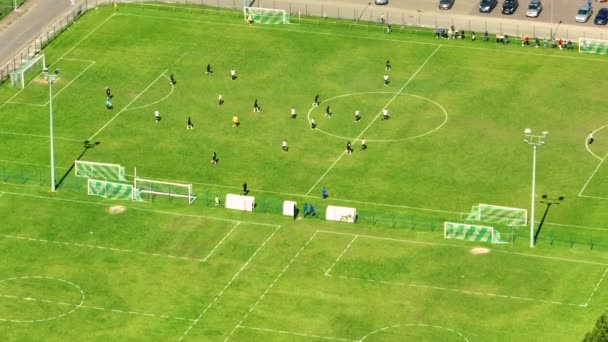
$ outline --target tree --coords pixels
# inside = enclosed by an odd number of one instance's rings
[[[587,333],[583,341],[584,342],[603,342],[608,341],[608,313],[603,313],[598,319],[593,330],[591,332]]]

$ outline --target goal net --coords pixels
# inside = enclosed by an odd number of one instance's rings
[[[595,39],[589,38],[579,38],[579,45],[578,43],[579,52],[585,53],[589,53],[603,55],[608,55],[608,40]]]
[[[110,199],[127,200],[132,200],[134,196],[134,189],[133,185],[129,184],[119,183],[106,181],[102,180],[92,179],[88,179],[87,187],[89,195],[102,197]]]
[[[473,206],[471,212],[462,217],[464,221],[477,221],[495,224],[504,224],[510,226],[525,226],[527,222],[527,210],[525,209],[485,204],[480,204],[476,206]]]
[[[26,60],[22,62],[20,66],[10,73],[11,81],[11,86],[23,89],[26,83],[42,72],[46,65],[45,60],[45,54],[40,54]]]
[[[177,183],[154,180],[139,178],[136,177],[134,181],[134,199],[151,202],[155,196],[165,196],[188,199],[187,200],[190,205],[197,197],[192,192],[192,184]]]
[[[125,168],[120,165],[116,164],[103,163],[75,160],[75,175],[78,177],[94,178],[107,180],[111,180],[126,181],[125,174]]]
[[[254,23],[267,24],[289,24],[289,18],[285,10],[254,7],[249,7],[245,6],[243,9],[245,21],[253,21]]]
[[[486,242],[493,243],[510,243],[509,239],[504,239],[507,237],[502,237],[500,233],[491,226],[487,226],[450,222],[444,222],[444,239],[456,239],[468,241]]]

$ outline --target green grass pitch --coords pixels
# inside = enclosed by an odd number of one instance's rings
[[[589,330],[608,303],[605,277],[608,272],[608,140],[606,116],[608,81],[599,76],[608,60],[578,53],[480,42],[436,40],[431,33],[397,28],[388,36],[381,27],[305,20],[287,25],[245,25],[241,13],[188,7],[124,5],[91,10],[43,50],[51,70],[61,69],[52,89],[58,192],[49,192],[49,86],[40,74],[22,90],[0,85],[0,335],[3,341],[492,341],[577,341]],[[514,228],[515,243],[500,245],[442,239],[443,220],[459,221],[473,206],[482,203],[529,209],[533,150],[522,142],[526,128],[551,132],[537,154],[536,248],[528,248],[528,227]],[[184,200],[156,196],[151,203],[116,201],[86,195],[86,180],[75,177],[71,167],[76,159],[124,165],[128,176],[193,184],[197,199],[191,206]],[[359,216],[357,224],[335,223],[313,218],[296,219],[280,216],[281,200],[313,203],[322,217],[326,204],[357,207]],[[259,206],[254,213],[233,212],[213,205],[213,196],[239,192],[246,181]],[[112,88],[114,109],[105,109],[105,87]],[[383,86],[386,59],[391,61],[390,86]],[[344,154],[347,141],[353,142],[354,154]],[[380,121],[383,108],[388,108],[392,118]],[[232,128],[232,115],[237,114],[242,125]],[[588,131],[594,131],[595,143],[586,144]],[[289,153],[280,150],[283,139],[289,141]],[[312,107],[314,95],[320,94],[321,106]],[[218,153],[219,164],[210,164],[212,152]],[[320,199],[323,186],[330,192],[326,201]],[[354,122],[355,109],[361,110],[362,120]],[[323,116],[327,105],[333,112],[331,119]],[[230,80],[230,68],[236,69],[237,80]],[[560,204],[545,203],[563,195]],[[297,118],[290,118],[290,108],[296,107]],[[174,74],[178,84],[171,86],[169,75]],[[262,111],[252,112],[257,98]],[[214,75],[204,75],[209,62]],[[195,129],[185,129],[190,116]],[[364,137],[369,149],[359,149]],[[156,109],[163,119],[155,124]],[[313,117],[319,127],[309,128]]]

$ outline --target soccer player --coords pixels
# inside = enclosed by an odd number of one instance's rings
[[[210,64],[207,64],[206,71],[206,75],[212,75],[213,73],[213,71]]]
[[[230,70],[231,80],[233,80],[233,81],[237,79],[235,78],[237,78],[235,69],[234,68]]]
[[[173,72],[170,76],[170,82],[173,87],[176,83],[176,82]]]
[[[366,139],[364,138],[362,138],[361,143],[361,150],[366,150],[367,148]]]
[[[325,115],[326,117],[331,118],[332,113],[329,104],[326,108]]]
[[[353,151],[352,146],[350,141],[348,141],[346,147],[346,153],[348,154],[352,154]]]
[[[249,192],[248,187],[246,182],[244,182],[243,185],[243,195],[247,195],[248,193]]]
[[[155,117],[155,122],[158,123],[161,121],[161,117],[159,111],[155,111],[154,113]]]
[[[258,99],[255,99],[254,103],[253,112],[260,112],[260,108],[258,103]]]
[[[389,75],[385,73],[384,78],[384,85],[387,86],[388,86],[390,82],[389,79]]]
[[[110,110],[111,108],[112,110],[113,106],[111,102],[111,99],[108,97],[105,102],[106,108]]]
[[[214,200],[215,206],[219,206],[220,204],[220,200],[218,195],[216,195]]]
[[[108,87],[106,87],[106,97],[110,99],[114,98],[113,97],[111,93],[111,89]]]
[[[296,112],[295,107],[292,106],[291,111],[291,118],[294,119],[297,117],[297,113]]]
[[[193,129],[193,127],[194,127],[190,116],[189,115],[187,125],[187,129]]]
[[[217,164],[218,160],[216,152],[213,152],[211,162],[209,163],[213,164]]]
[[[238,127],[240,124],[238,116],[235,114],[234,113],[232,120],[233,125],[231,126],[234,128],[238,128]]]
[[[287,152],[288,152],[289,147],[288,146],[287,141],[284,139],[282,143],[282,151]]]
[[[386,68],[385,66],[386,71],[390,71],[391,69],[391,67],[390,60],[387,60],[386,63]]]
[[[358,108],[355,112],[354,117],[355,115],[355,122],[359,122],[361,118],[360,110]]]
[[[218,94],[218,104],[221,105],[224,103],[223,96],[220,94]]]
[[[319,94],[317,94],[314,98],[313,107],[318,107],[320,103],[319,100]]]
[[[326,199],[328,196],[328,192],[325,186],[322,189],[322,199]]]
[[[387,108],[384,108],[383,111],[382,116],[382,120],[388,120],[389,118],[389,113]]]
[[[311,124],[311,129],[315,129],[317,125],[315,119],[313,118],[312,117],[310,122]]]
[[[587,137],[587,144],[590,145],[594,142],[593,132],[590,131]]]

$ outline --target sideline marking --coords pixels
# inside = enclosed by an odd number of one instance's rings
[[[232,278],[199,315],[186,330],[178,340],[178,341],[182,341],[184,338],[191,330],[201,319],[206,312],[216,303],[226,290],[233,282],[239,275],[249,264],[253,259],[261,250],[272,238],[277,232],[281,228],[279,225],[267,238],[250,257],[241,267],[234,275]]]
[[[25,136],[32,137],[36,137],[41,138],[50,139],[50,136],[32,134],[11,132],[0,131],[0,134],[9,135]],[[64,138],[55,136],[54,137],[55,140],[61,140],[72,141],[83,142],[83,140],[81,139]]]
[[[154,213],[171,215],[175,216],[196,218],[205,219],[228,222],[238,222],[255,225],[274,227],[280,227],[280,225],[248,221],[236,220],[223,218],[204,216],[202,215],[188,214],[168,211],[149,209],[131,206],[123,206],[128,209]],[[12,195],[35,198],[64,202],[84,204],[101,206],[106,207],[110,207],[114,205],[105,203],[77,200],[68,199],[57,197],[50,197],[38,195],[5,191],[4,194]]]
[[[186,257],[165,254],[145,252],[119,248],[109,247],[103,246],[61,241],[41,239],[31,238],[27,237],[10,235],[0,234],[0,238],[18,239],[18,240],[35,242],[55,244],[68,246],[83,247],[94,249],[107,250],[111,251],[120,252],[143,255],[148,256],[160,257],[164,257],[172,259],[177,259],[190,261],[205,262],[206,260],[202,259]]]
[[[358,235],[355,235],[348,245],[347,245],[338,257],[328,269],[326,270],[325,275],[328,276],[330,275],[330,272],[344,255],[351,247],[355,241],[358,237]]]
[[[251,330],[267,332],[284,334],[288,335],[292,335],[306,337],[319,339],[339,341],[350,342],[359,342],[359,340],[346,339],[342,338],[333,337],[316,335],[303,333],[285,331],[283,330],[277,330],[265,328],[242,326],[238,325],[237,328]]]
[[[301,253],[312,241],[318,233],[320,231],[316,231],[312,235],[293,257],[272,282],[266,290],[262,294],[257,300],[250,308],[236,325],[225,339],[224,341],[228,341],[230,338],[247,317],[253,312],[256,307],[263,299],[274,286]]]
[[[113,117],[103,126],[88,139],[90,141],[92,140],[100,133],[115,119],[123,112],[133,103],[141,96],[151,87],[162,77],[163,77],[168,70],[169,69],[166,69],[153,81],[141,92],[124,107]]]
[[[601,160],[591,175],[585,183],[582,188],[578,194],[579,197],[583,197],[582,194],[590,182],[591,180],[600,168],[608,156],[608,154],[606,154],[603,159],[601,157],[600,160]],[[591,196],[584,196],[586,197],[590,197],[594,198]]]
[[[44,107],[46,105],[41,104],[29,103],[25,102],[9,101],[11,102],[6,102],[6,104],[24,105],[36,106],[40,107]]]
[[[206,262],[209,258],[217,249],[226,239],[240,224],[242,222],[238,221],[232,228],[232,229],[227,232],[224,236],[208,254],[200,261]]]
[[[593,290],[589,296],[587,300],[584,304],[584,307],[587,307],[589,304],[592,298],[595,294],[605,277],[608,272],[608,268],[606,268],[606,269],[597,283]]]
[[[426,59],[418,68],[406,82],[393,96],[379,111],[378,113],[357,137],[353,140],[352,144],[355,144],[364,134],[377,120],[382,114],[383,109],[389,107],[390,105],[400,94],[411,82],[418,74],[422,69],[436,53],[441,47],[440,44]],[[317,181],[309,190],[305,195],[309,195],[333,168],[342,158],[346,153],[346,151],[342,151],[342,152],[339,156],[334,162]]]
[[[360,339],[356,342],[362,342],[368,337],[379,332],[394,328],[405,327],[428,327],[435,328],[448,331],[456,334],[462,338],[466,342],[471,342],[468,338],[461,333],[453,329],[441,326],[425,324],[421,323],[414,324],[413,322],[409,324],[399,324],[381,328],[371,332]]]
[[[21,162],[5,160],[0,160],[0,163],[9,163],[14,164],[25,165],[41,167],[50,168],[50,165],[46,165],[30,163]],[[55,168],[68,169],[68,167],[56,166],[55,167]]]

